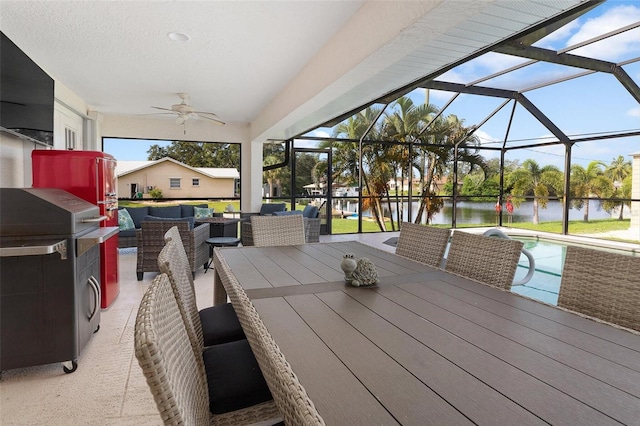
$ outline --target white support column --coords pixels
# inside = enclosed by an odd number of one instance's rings
[[[262,201],[262,178],[263,156],[263,146],[262,142],[255,142],[243,143],[241,148],[242,160],[242,170],[241,175],[242,183],[241,204],[243,212],[255,212],[259,211]]]
[[[640,199],[640,152],[632,154],[632,182],[631,199]],[[633,235],[636,235],[640,240],[640,202],[635,201],[631,203],[631,212],[630,229]]]

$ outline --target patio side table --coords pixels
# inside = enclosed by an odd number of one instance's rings
[[[239,245],[241,239],[234,237],[227,237],[221,236],[223,237],[216,237],[208,238],[205,242],[209,245],[210,255],[210,259],[205,268],[204,274],[208,271],[213,260],[213,247],[234,247]]]

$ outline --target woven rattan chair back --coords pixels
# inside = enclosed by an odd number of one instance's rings
[[[160,274],[152,281],[142,299],[135,322],[134,340],[135,354],[165,425],[205,425],[211,422],[206,376],[202,359],[195,356],[188,338],[183,320],[168,277],[164,274]]]
[[[160,272],[166,274],[169,280],[181,313],[183,316],[188,335],[196,354],[201,354],[204,346],[203,332],[200,317],[198,312],[195,293],[193,283],[190,279],[191,275],[191,271],[187,268],[180,252],[180,244],[173,239],[169,239],[161,251],[158,256],[158,265]]]
[[[275,402],[284,420],[286,425],[325,425],[324,421],[320,415],[276,343],[269,333],[250,300],[225,261],[218,256],[214,256],[215,269],[219,276],[236,311],[251,347],[265,378]]]
[[[302,215],[290,215],[286,216],[252,216],[250,219],[254,246],[275,246],[298,245],[305,244],[305,236],[304,221]]]
[[[478,235],[459,231],[455,231],[452,236],[445,267],[446,271],[486,284],[498,287],[510,291],[523,245],[521,241]]]
[[[402,225],[397,244],[395,253],[401,256],[438,268],[441,266],[450,235],[450,230],[442,228],[438,228],[405,222]]]
[[[165,234],[164,237],[165,243],[171,240],[177,243],[178,253],[178,259],[181,263],[183,268],[189,270],[190,266],[189,260],[187,255],[185,246],[184,245],[178,229],[176,226],[172,226]],[[192,284],[193,282],[193,276],[189,274],[189,279]]]
[[[640,258],[632,256],[568,245],[566,253],[558,299],[558,306],[600,319],[618,325],[640,331]]]

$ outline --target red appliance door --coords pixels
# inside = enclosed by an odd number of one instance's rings
[[[118,226],[118,222],[117,211],[118,207],[117,198],[117,181],[116,170],[117,160],[107,157],[97,158],[97,187],[98,191],[97,198],[101,214],[107,216],[107,220],[102,222],[101,226],[109,227],[110,226]]]

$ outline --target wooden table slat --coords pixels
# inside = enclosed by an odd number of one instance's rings
[[[396,287],[379,289],[380,293],[411,310],[423,318],[511,365],[526,372],[542,381],[623,423],[632,424],[640,417],[640,399],[617,389],[606,383],[579,372],[566,365],[553,360],[514,341],[507,339],[485,328],[464,319],[459,316],[440,307],[433,303],[427,307],[420,302],[416,296],[416,291],[410,293]]]

